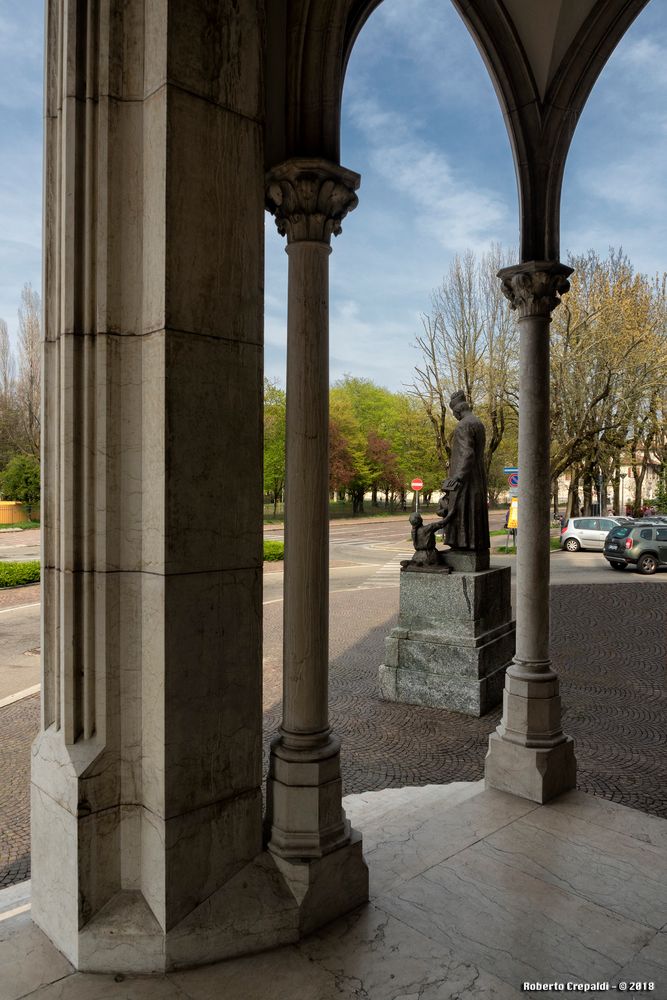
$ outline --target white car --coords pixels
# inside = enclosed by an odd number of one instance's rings
[[[560,547],[570,552],[589,549],[594,550],[603,550],[605,540],[609,532],[614,528],[625,522],[626,518],[598,517],[579,517],[572,518],[565,522],[561,530]]]

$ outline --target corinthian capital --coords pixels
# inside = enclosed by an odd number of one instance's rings
[[[268,173],[266,181],[266,207],[274,215],[279,234],[287,236],[288,242],[308,240],[330,243],[331,235],[338,235],[341,231],[341,222],[348,212],[354,209],[359,201],[354,191],[359,187],[360,178],[358,174],[322,159],[295,158],[287,161],[274,168]]]
[[[540,262],[533,261],[502,269],[497,274],[501,280],[503,293],[509,299],[511,308],[517,310],[520,319],[529,316],[539,316],[548,317],[560,302],[560,297],[570,289],[568,278],[574,269],[557,262]]]

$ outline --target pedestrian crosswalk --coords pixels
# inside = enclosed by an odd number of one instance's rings
[[[397,554],[393,558],[378,569],[359,589],[375,589],[393,587],[399,588],[400,559],[410,557],[406,555],[402,557]]]

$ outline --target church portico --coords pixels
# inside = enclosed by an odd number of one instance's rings
[[[545,831],[572,810],[587,831],[586,851],[619,858],[618,830],[627,828],[647,872],[653,856],[625,815],[570,795],[550,809],[540,804],[574,787],[573,741],[562,732],[559,689],[549,652],[548,326],[570,269],[559,263],[559,188],[573,126],[599,70],[643,2],[588,0],[573,14],[535,25],[531,3],[471,0],[456,4],[485,57],[508,124],[520,188],[521,263],[500,275],[521,324],[520,452],[522,533],[518,570],[516,658],[507,672],[503,720],[489,747],[487,786],[422,790],[376,810],[350,798],[351,824],[342,799],[340,740],[329,718],[328,447],[330,241],[356,204],[360,175],[339,165],[340,106],[346,58],[377,0],[270,3],[259,0],[48,0],[47,13],[44,299],[42,727],[33,749],[31,905],[18,893],[5,939],[22,959],[10,1000],[47,986],[45,997],[104,996],[112,981],[80,977],[79,973],[160,974],[291,944],[368,901],[368,859],[374,904],[301,949],[274,955],[277,969],[296,964],[299,990],[311,959],[321,998],[335,995],[339,965],[352,980],[359,954],[384,1000],[389,966],[405,991],[426,982],[441,950],[440,982],[464,980],[461,995],[474,995],[468,962],[492,995],[515,996],[514,978],[535,973],[513,950],[501,972],[492,968],[494,913],[476,913],[470,896],[455,906],[455,883],[480,862],[482,893],[533,923],[521,900],[531,898]],[[264,224],[267,207],[288,241],[287,463],[282,724],[272,748],[264,815],[262,763],[262,433]],[[626,919],[591,969],[609,978],[651,946],[667,918],[647,887],[645,909]],[[585,934],[572,974],[579,977],[613,921],[594,887],[585,884],[566,900],[577,934]],[[500,817],[524,837],[526,894],[507,895]],[[423,966],[405,976],[378,928],[408,925]],[[207,996],[192,972],[157,980],[164,996]],[[460,909],[470,930],[483,916],[489,939],[478,954],[452,926]],[[273,981],[266,958],[246,997],[291,995]],[[243,980],[249,966],[231,964],[210,973],[215,989]],[[431,890],[427,872],[454,857],[455,849],[469,854]],[[541,929],[546,969],[556,962],[548,917]],[[595,935],[574,919],[582,898],[593,909]],[[349,959],[338,963],[336,937],[357,934]],[[547,883],[562,890],[572,871],[564,859]],[[136,980],[126,996],[148,997],[153,986]],[[656,857],[665,831],[648,823]],[[419,891],[429,897],[423,916],[417,919]],[[382,847],[386,818],[393,859]],[[367,941],[377,933],[379,960]]]

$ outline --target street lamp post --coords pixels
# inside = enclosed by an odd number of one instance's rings
[[[602,495],[603,485],[603,474],[601,468],[598,475],[598,514],[601,518],[603,515]]]

